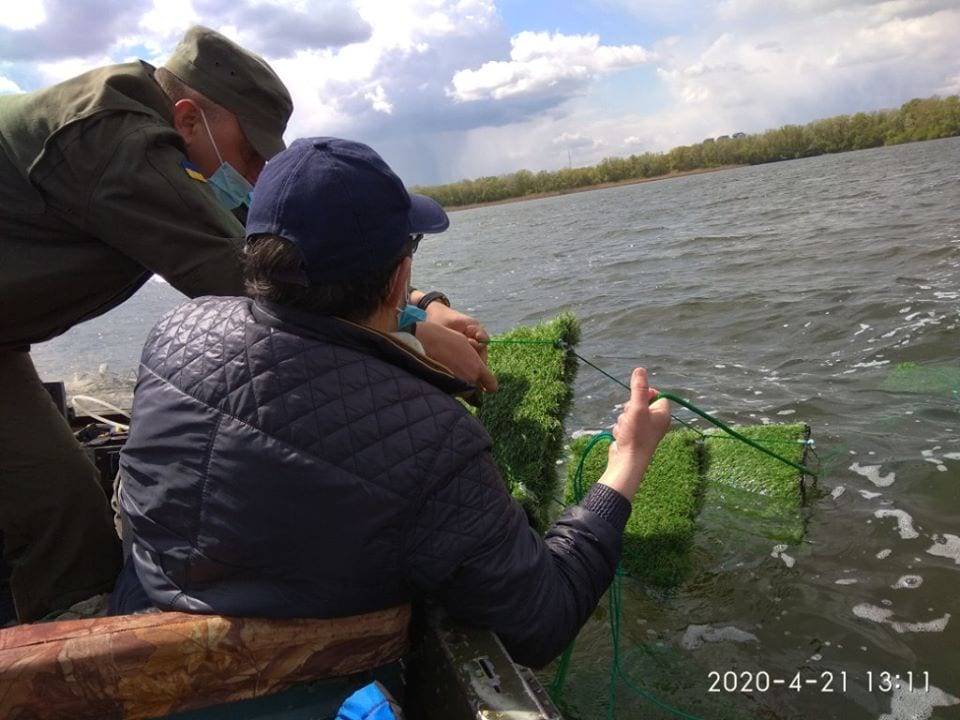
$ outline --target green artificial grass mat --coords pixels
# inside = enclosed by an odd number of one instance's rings
[[[910,362],[900,364],[893,369],[881,385],[881,389],[890,392],[903,392],[944,396],[953,399],[960,399],[960,367],[944,366],[923,366]]]
[[[696,518],[699,508],[703,478],[702,466],[703,456],[697,433],[689,430],[672,430],[661,440],[634,499],[632,511],[625,530],[622,565],[631,576],[643,579],[653,584],[667,587],[677,585],[688,572]],[[609,440],[602,440],[594,444],[583,461],[582,481],[577,482],[577,471],[582,455],[592,438],[580,437],[571,444],[571,459],[568,465],[567,503],[576,502],[602,474],[606,466]]]
[[[705,434],[709,460],[706,470],[708,482],[716,482],[776,499],[791,507],[799,506],[803,500],[800,472],[795,468],[732,437],[721,430],[715,429]],[[735,427],[731,429],[797,464],[803,464],[807,448],[806,441],[809,437],[809,427],[803,423]]]
[[[692,430],[671,430],[660,443],[636,495],[624,535],[623,567],[629,575],[661,587],[674,587],[689,574],[697,517],[704,504],[726,511],[736,521],[726,525],[732,538],[743,532],[779,542],[797,543],[803,538],[802,489],[800,471],[718,430],[704,435]],[[584,458],[583,453],[593,438],[581,437],[571,443],[567,474],[566,503],[576,503],[604,472],[609,440],[600,439]],[[809,430],[805,423],[783,425],[760,425],[733,428],[744,436],[798,464],[803,464]],[[582,459],[582,473],[577,473]]]
[[[572,402],[572,387],[578,363],[556,340],[573,347],[580,339],[580,324],[572,313],[563,313],[554,319],[535,326],[520,327],[492,339],[488,347],[488,364],[498,381],[498,392],[485,395],[476,415],[493,438],[493,456],[514,497],[520,501],[537,529],[544,532],[549,526],[553,501],[558,494],[557,464],[561,457],[564,440],[564,421]]]
[[[735,439],[719,430],[712,430],[706,440],[708,460],[706,469],[707,489],[705,504],[713,518],[718,513],[724,518],[722,533],[726,536],[752,537],[762,542],[796,544],[802,540],[805,530],[802,508],[805,498],[804,480],[797,469]],[[810,429],[805,423],[733,427],[737,432],[797,464],[805,465]]]
[[[704,434],[680,428],[669,432],[659,445],[636,496],[624,536],[623,566],[630,575],[666,588],[680,583],[688,572],[697,516],[708,496],[712,504],[732,508],[745,527],[779,541],[798,542],[802,537],[802,484],[798,470],[717,430]],[[485,396],[476,414],[493,438],[493,456],[513,496],[523,505],[534,526],[542,532],[550,526],[557,489],[557,466],[564,444],[564,420],[572,404],[572,386],[579,363],[565,348],[579,342],[580,326],[574,314],[566,313],[536,326],[520,327],[492,339],[488,349],[489,366],[498,379],[499,391]],[[804,423],[737,427],[738,432],[800,465],[804,460],[809,429]],[[567,470],[566,503],[576,503],[605,470],[609,440],[598,441],[584,460],[581,480],[577,488],[574,481],[581,456],[592,438],[584,437],[572,442]]]

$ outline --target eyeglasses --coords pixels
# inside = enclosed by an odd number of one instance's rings
[[[410,254],[413,255],[417,250],[420,242],[424,236],[423,232],[416,234],[412,234],[409,236],[410,250]]]

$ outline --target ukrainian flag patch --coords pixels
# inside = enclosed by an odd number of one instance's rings
[[[187,160],[185,159],[180,162],[182,166],[189,177],[195,180],[206,183],[208,181],[201,172],[192,164]]]

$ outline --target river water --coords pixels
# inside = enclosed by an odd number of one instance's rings
[[[573,310],[584,324],[579,353],[624,381],[636,364],[648,367],[658,388],[683,396],[730,423],[808,422],[822,469],[818,492],[807,501],[804,542],[784,549],[717,513],[700,518],[691,578],[674,592],[659,592],[624,578],[619,636],[622,676],[611,693],[612,647],[608,608],[603,603],[578,640],[562,696],[572,718],[669,718],[960,718],[960,283],[960,137],[719,172],[456,212],[449,232],[421,243],[413,274],[418,287],[441,289],[495,333]],[[33,351],[42,375],[66,379],[73,393],[132,378],[140,345],[152,321],[181,298],[161,282],[152,282],[123,307]],[[610,425],[626,392],[589,367],[580,368],[569,432]]]

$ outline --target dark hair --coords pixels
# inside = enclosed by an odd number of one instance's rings
[[[411,255],[412,241],[407,242],[398,257],[383,270],[373,271],[349,280],[321,285],[309,285],[303,267],[303,257],[297,247],[284,238],[271,235],[260,235],[247,240],[244,257],[244,274],[247,293],[253,298],[295,308],[318,315],[339,317],[355,322],[364,322],[386,301],[391,276],[403,258]]]
[[[154,79],[173,104],[182,99],[188,99],[194,101],[203,110],[208,122],[212,123],[217,122],[226,116],[233,115],[230,111],[211,100],[206,96],[189,86],[165,67],[157,67],[154,74]]]

